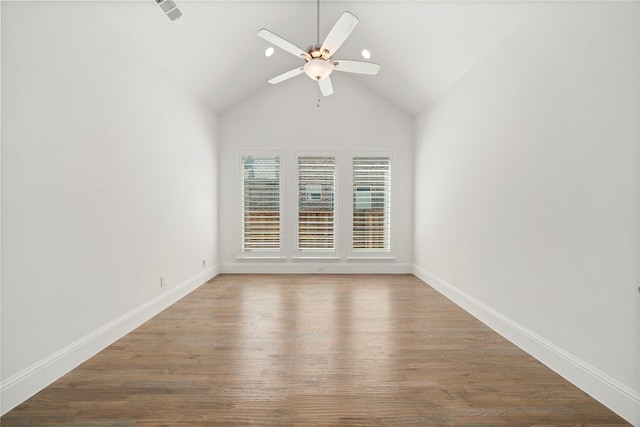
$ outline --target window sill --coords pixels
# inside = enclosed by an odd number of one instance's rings
[[[347,258],[348,261],[395,261],[397,257],[391,256],[376,256],[369,255],[365,256],[358,256],[356,257],[352,256]]]
[[[242,261],[286,261],[287,257],[269,256],[238,256],[235,260]]]
[[[335,256],[297,256],[290,258],[294,261],[340,261],[340,258]]]

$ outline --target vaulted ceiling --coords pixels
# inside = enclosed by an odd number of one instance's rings
[[[383,65],[377,76],[332,73],[334,96],[340,96],[340,86],[359,83],[409,115],[417,115],[449,88],[509,34],[535,7],[536,3],[513,1],[471,1],[352,1],[320,0],[320,37],[322,41],[343,11],[349,11],[359,18],[358,26],[333,58],[362,60],[361,51],[366,48],[372,53],[370,61]],[[113,2],[100,2],[98,9],[126,31],[181,83],[219,114],[268,86],[267,79],[303,64],[301,60],[279,49],[270,58],[263,55],[268,43],[256,35],[259,29],[266,28],[303,49],[316,42],[317,4],[315,0],[293,1],[259,1],[175,0],[184,14],[179,20],[170,21],[154,0],[133,0]],[[307,79],[310,85],[316,84],[303,74],[294,79]],[[277,85],[268,90],[277,90]]]

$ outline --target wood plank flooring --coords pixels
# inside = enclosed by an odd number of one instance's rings
[[[84,427],[185,426],[561,426],[576,425],[609,426],[628,425],[625,421],[492,331],[412,275],[220,275],[143,325],[1,418],[2,427],[61,426]]]

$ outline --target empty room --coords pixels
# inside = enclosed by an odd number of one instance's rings
[[[240,0],[0,1],[1,29],[0,425],[11,427],[40,426],[109,427],[152,426],[568,426],[640,426],[640,1],[436,1]]]

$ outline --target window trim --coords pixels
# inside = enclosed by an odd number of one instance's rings
[[[294,188],[292,193],[293,197],[292,201],[295,205],[293,209],[291,258],[294,260],[340,260],[339,252],[340,244],[340,231],[339,227],[340,211],[340,153],[336,150],[297,150],[293,152],[291,165],[293,178],[292,183]],[[333,203],[334,223],[334,246],[333,250],[321,250],[317,251],[307,250],[299,250],[298,246],[299,226],[299,193],[298,170],[298,158],[308,156],[329,157],[333,157],[334,161]]]
[[[248,260],[277,261],[286,260],[285,223],[283,219],[286,193],[284,187],[286,171],[285,163],[286,159],[282,150],[239,150],[237,158],[238,172],[236,175],[238,193],[238,207],[237,218],[239,218],[239,229],[237,234],[238,238],[237,260]],[[243,194],[244,190],[243,179],[244,170],[242,160],[244,156],[269,157],[279,157],[279,210],[280,232],[280,246],[279,250],[258,251],[245,251],[243,245],[244,222],[243,215],[244,210],[243,201]]]
[[[395,191],[395,181],[394,177],[395,165],[395,151],[368,151],[352,150],[349,154],[349,184],[348,188],[349,192],[348,221],[347,242],[349,254],[347,258],[348,261],[365,261],[367,260],[394,261],[396,258],[394,250],[395,245],[394,240],[395,233],[393,233],[395,217],[391,209],[388,225],[390,234],[389,243],[389,250],[372,251],[354,250],[353,246],[354,208],[353,198],[354,178],[354,159],[361,157],[384,157],[389,159],[390,181],[389,192],[390,204],[390,208],[393,209],[393,203]]]

